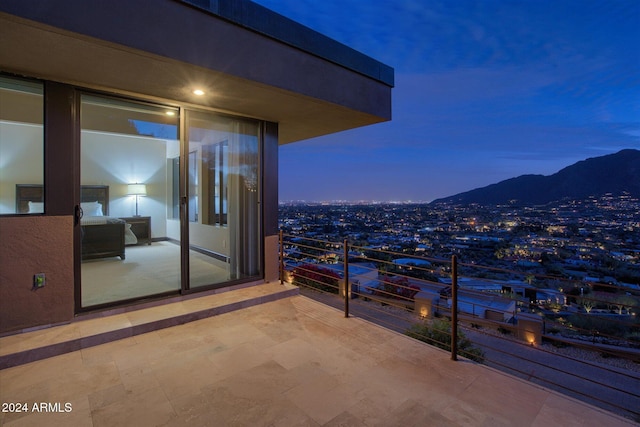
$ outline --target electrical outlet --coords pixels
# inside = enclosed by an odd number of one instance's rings
[[[45,286],[45,273],[39,273],[34,275],[33,282],[33,288],[31,289],[36,290],[42,288]]]

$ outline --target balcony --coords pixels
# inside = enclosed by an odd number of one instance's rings
[[[450,352],[405,335],[404,323],[426,322],[431,314],[409,309],[415,298],[400,299],[389,295],[360,292],[365,288],[353,287],[347,297],[288,284],[268,283],[132,310],[79,319],[71,324],[0,338],[0,360],[9,361],[0,372],[0,399],[8,410],[0,413],[0,425],[83,425],[104,426],[175,425],[355,425],[599,425],[634,425],[633,411],[638,411],[637,374],[610,381],[598,373],[587,379],[568,371],[568,363],[546,367],[539,362],[531,371],[521,365],[540,349],[523,340],[520,345],[501,337],[500,346],[484,346],[484,363],[472,362],[460,350],[454,361]],[[602,394],[589,388],[571,398],[566,390],[556,391],[553,383],[542,383],[544,369],[551,371],[557,382],[564,384],[563,375],[570,375],[574,382],[590,381],[609,390]],[[295,256],[297,262],[312,260],[296,254],[306,251],[303,241],[283,238],[283,278]],[[520,350],[515,363],[495,359],[495,354],[506,353],[507,341]],[[461,332],[488,332],[488,326],[468,327],[462,312],[459,321]],[[329,244],[337,262],[344,261],[342,244]],[[366,277],[371,273],[348,262],[346,270]],[[445,291],[450,285],[433,283]],[[317,250],[320,243],[307,244]],[[606,368],[611,375],[617,369]]]
[[[301,294],[340,309],[345,317],[361,318],[449,351],[452,360],[463,357],[637,421],[640,417],[640,381],[640,347],[637,338],[640,327],[636,314],[638,298],[616,286],[531,274],[526,267],[520,271],[459,262],[455,255],[450,259],[438,259],[352,245],[348,241],[332,242],[281,233],[281,258],[282,280],[300,286]]]
[[[341,311],[301,295],[274,298],[279,288],[292,289],[289,285],[270,284],[192,300],[149,309],[171,314],[193,312],[222,303],[246,306],[230,313],[222,309],[214,316],[93,346],[0,371],[0,396],[3,403],[27,404],[27,412],[0,412],[1,425],[129,426],[172,425],[252,426],[423,425],[634,425],[630,421],[561,394],[476,363],[463,360],[452,362],[447,352],[360,318],[345,318]],[[83,331],[89,331],[88,321],[94,329],[122,328],[125,321],[117,315],[71,324]],[[129,313],[129,322],[139,322],[152,314],[144,310]],[[246,301],[262,297],[264,303],[251,306]],[[46,334],[61,336],[52,329]]]

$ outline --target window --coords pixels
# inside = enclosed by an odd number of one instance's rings
[[[39,83],[0,75],[0,214],[40,214],[45,212],[45,203],[43,195],[44,173],[43,100],[43,86]]]

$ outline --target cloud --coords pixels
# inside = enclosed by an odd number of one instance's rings
[[[550,174],[581,159],[611,153],[624,148],[640,148],[640,53],[631,47],[640,45],[640,32],[636,22],[640,12],[638,0],[594,0],[576,5],[574,0],[556,0],[549,2],[512,0],[494,1],[460,0],[397,0],[392,3],[355,0],[260,0],[256,1],[396,68],[396,86],[393,91],[393,121],[280,147],[282,197],[314,194],[323,199],[426,199],[445,196],[525,173]]]

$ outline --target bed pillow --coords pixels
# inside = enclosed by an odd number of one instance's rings
[[[28,213],[44,213],[44,202],[35,202],[29,201],[28,204]]]
[[[81,203],[81,208],[83,212],[83,216],[103,216],[102,205],[102,204],[96,201],[97,202],[87,202]]]

